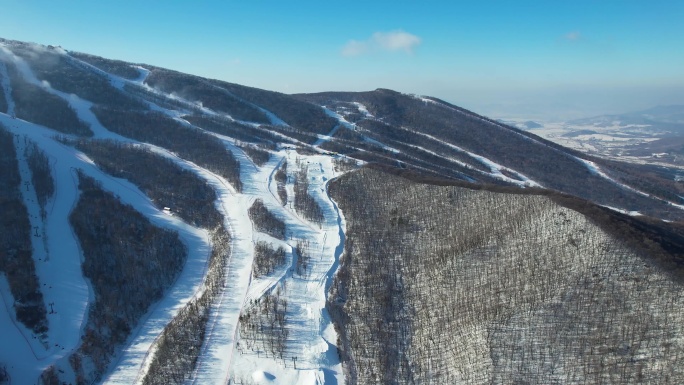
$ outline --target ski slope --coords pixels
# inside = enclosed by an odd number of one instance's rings
[[[603,178],[621,188],[635,193],[644,197],[652,197],[651,194],[646,193],[626,184],[620,182],[614,179],[608,175],[594,162],[590,161],[577,157],[576,158],[577,160],[586,166],[589,171],[593,174]],[[639,215],[638,211],[631,211],[612,207],[608,206],[604,206],[614,210],[620,212],[626,213],[630,215]],[[665,202],[669,205],[680,210],[684,210],[684,205],[679,204],[660,198],[658,198]]]
[[[35,192],[30,186],[21,192],[29,212],[31,224],[37,231],[32,240],[36,270],[48,312],[49,331],[46,341],[39,341],[22,325],[15,322],[10,291],[2,290],[4,304],[0,318],[7,344],[0,344],[0,362],[18,363],[8,365],[8,372],[15,383],[33,383],[47,366],[54,365],[68,377],[72,374],[66,358],[78,347],[82,330],[85,325],[88,305],[93,299],[92,291],[81,270],[82,253],[68,220],[71,211],[78,199],[76,169],[80,170],[101,183],[103,188],[117,195],[123,203],[130,204],[157,226],[177,231],[189,251],[187,262],[176,283],[160,302],[151,307],[142,326],[132,331],[132,336],[145,336],[138,340],[132,350],[146,354],[154,338],[198,289],[205,271],[207,258],[211,249],[206,231],[194,228],[158,210],[138,188],[127,181],[111,177],[100,170],[86,156],[54,139],[55,132],[47,128],[0,113],[0,122],[14,134],[19,161],[22,183],[30,181],[30,172],[23,156],[26,144],[30,141],[38,145],[52,161],[52,175],[55,182],[55,193],[48,205],[46,218],[42,220]],[[110,132],[101,126],[90,110],[91,103],[55,90],[37,79],[21,59],[13,55],[14,61],[24,79],[68,101],[82,120],[90,123],[96,137],[129,142],[130,140]],[[137,366],[139,355],[122,356],[118,361],[120,367]],[[3,87],[10,90],[7,78],[3,76]],[[7,92],[9,105],[13,106],[11,92]],[[4,48],[2,54],[9,54]]]
[[[81,153],[53,139],[54,131],[0,114],[0,121],[23,141],[24,137],[36,143],[50,158],[55,160],[52,171],[56,185],[54,198],[44,226],[50,255],[43,258],[37,252],[38,262],[36,266],[40,282],[48,289],[42,290],[47,303],[54,302],[55,314],[48,314],[50,326],[49,338],[51,349],[35,353],[36,358],[27,357],[21,362],[33,363],[30,370],[25,371],[26,379],[35,378],[44,368],[66,356],[78,346],[88,304],[92,295],[81,270],[81,252],[67,218],[78,198],[78,191],[75,169],[81,170],[101,183],[103,188],[116,194],[123,203],[131,205],[157,226],[178,231],[180,238],[188,247],[189,255],[184,269],[176,284],[148,316],[148,320],[158,313],[166,315],[166,322],[160,319],[157,326],[162,327],[172,318],[168,314],[178,310],[179,305],[187,301],[201,281],[210,247],[206,231],[193,228],[176,218],[165,214],[156,208],[140,190],[129,182],[105,174]],[[68,370],[68,362],[58,364]],[[35,203],[28,212],[36,212]],[[140,329],[137,333],[146,332]]]
[[[236,236],[226,278],[226,289],[211,316],[208,333],[196,371],[191,380],[192,384],[225,383],[230,379],[238,381],[248,378],[270,379],[279,383],[302,384],[317,383],[322,378],[333,376],[338,384],[342,379],[336,351],[332,360],[329,356],[330,344],[326,338],[336,344],[336,335],[325,312],[326,288],[335,271],[341,250],[339,218],[325,190],[326,182],[336,176],[331,157],[324,155],[302,156],[291,150],[283,149],[272,154],[270,160],[261,167],[256,166],[246,154],[226,137],[218,135],[241,164],[242,193],[236,196],[227,217],[232,234]],[[293,337],[288,340],[284,354],[299,358],[296,369],[281,359],[264,357],[261,353],[240,350],[239,318],[245,306],[280,287],[283,298],[292,306],[286,317],[286,327]],[[310,183],[309,192],[324,209],[326,219],[322,226],[311,223],[296,212],[291,204],[284,206],[277,196],[273,179],[275,172],[284,162],[288,162],[288,173],[293,174],[300,170],[292,166],[306,167],[309,171]],[[287,250],[287,263],[268,276],[252,279],[250,270],[256,241],[264,241]],[[286,225],[286,240],[278,240],[254,230],[246,210],[258,199]],[[297,257],[293,250],[298,241],[308,241],[311,255],[311,274],[304,279],[293,274],[293,266]],[[291,198],[293,191],[291,184],[288,189]]]
[[[241,163],[242,193],[238,193],[222,178],[196,165],[179,158],[165,150],[146,144],[142,144],[202,177],[215,189],[218,195],[217,208],[224,215],[227,227],[232,235],[231,255],[228,264],[224,289],[212,312],[207,328],[207,337],[196,369],[191,379],[192,383],[224,383],[233,378],[244,376],[244,368],[255,368],[250,375],[259,377],[258,373],[271,373],[262,378],[276,378],[284,383],[322,383],[326,380],[337,383],[342,382],[341,369],[334,346],[337,338],[325,310],[326,293],[337,265],[343,240],[342,222],[334,205],[327,196],[325,189],[328,180],[336,176],[331,158],[325,155],[299,156],[296,152],[284,149],[274,153],[270,162],[258,168],[230,138],[218,135]],[[298,357],[298,369],[293,368],[275,360],[250,359],[249,355],[236,355],[239,338],[239,317],[245,304],[272,291],[279,286],[292,288],[283,291],[283,295],[293,305],[287,322],[293,336],[287,347],[289,354]],[[105,383],[137,383],[144,377],[146,364],[154,353],[154,342],[175,309],[201,293],[200,274],[196,274],[193,284],[188,282],[184,272],[178,284],[145,318],[120,353],[111,371],[105,378]],[[324,209],[325,219],[323,225],[312,224],[295,211],[292,205],[283,206],[276,196],[275,185],[272,181],[274,172],[286,160],[290,166],[290,174],[299,170],[291,165],[309,168],[310,185],[309,192]],[[306,241],[311,259],[310,272],[305,279],[293,276],[291,267],[283,266],[270,275],[253,281],[250,273],[256,240],[263,240],[283,246],[288,250],[288,262],[294,264],[296,255],[292,250],[297,242]],[[253,231],[247,210],[256,199],[261,199],[287,226],[288,240],[277,240]],[[29,81],[68,101],[81,120],[88,122],[98,139],[103,138],[126,142],[136,142],[108,131],[99,123],[90,110],[91,103],[49,88],[33,76],[26,65],[21,72]],[[117,89],[122,89],[128,80],[103,73]],[[151,104],[151,108],[165,113],[177,119],[180,113]],[[262,109],[266,113],[273,124],[286,125],[276,115]],[[315,146],[330,138],[338,126],[327,136],[322,136]],[[141,84],[147,74],[141,70],[141,78],[133,82]],[[83,155],[78,154],[82,161],[92,166]],[[208,241],[205,235],[202,247],[208,248]],[[177,97],[173,98],[189,105],[192,104]],[[292,186],[287,186],[292,195]],[[187,269],[196,273],[198,269]],[[245,360],[252,363],[245,366]],[[204,250],[204,260],[208,251]]]

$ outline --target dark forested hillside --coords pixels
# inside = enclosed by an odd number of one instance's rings
[[[457,187],[422,184],[367,168],[347,175],[331,185],[331,192],[348,220],[345,251],[329,303],[340,337],[341,354],[349,383],[531,383],[680,383],[683,375],[679,369],[684,349],[677,336],[683,332],[681,303],[683,271],[674,258],[681,257],[681,242],[676,256],[658,244],[667,244],[643,231],[648,225],[627,225],[631,230],[611,228],[617,222],[602,218],[600,222],[563,206],[548,196],[500,193]],[[642,245],[636,248],[625,237],[640,234]],[[643,247],[647,244],[653,246],[648,255]]]
[[[102,189],[95,180],[81,174],[79,178],[80,199],[69,218],[83,250],[83,274],[92,282],[95,299],[88,312],[88,321],[81,346],[69,359],[79,384],[91,382],[100,378],[109,363],[117,345],[123,343],[151,304],[160,299],[181,270],[188,252],[174,232],[156,227],[134,209],[119,202],[116,197]]]
[[[624,208],[630,211],[641,210],[660,217],[682,218],[682,210],[674,210],[660,199],[653,199],[633,190],[627,189],[595,172],[582,161],[585,156],[575,151],[567,149],[523,131],[503,124],[434,98],[418,97],[383,89],[368,92],[350,93],[329,93],[298,95],[301,99],[327,106],[354,121],[355,138],[346,138],[347,147],[359,147],[359,142],[372,140],[399,151],[384,160],[373,159],[393,166],[397,161],[417,171],[425,168],[438,174],[458,179],[471,179],[492,182],[476,170],[491,168],[490,161],[502,166],[502,174],[517,180],[521,174],[543,186],[585,198],[603,204]],[[669,180],[651,173],[646,193],[652,193],[655,189],[672,191],[673,177]],[[645,174],[635,165],[621,165],[632,178],[618,178],[638,190],[644,186],[634,182]],[[594,159],[605,166],[609,174],[621,167]],[[465,164],[444,164],[449,159],[458,160]],[[669,200],[680,204],[681,198],[669,195]],[[666,197],[661,190],[656,197]],[[365,109],[365,115],[360,113],[360,108]],[[466,152],[475,153],[476,157],[470,156]]]
[[[176,94],[184,98],[195,102],[213,110],[229,114],[236,119],[245,121],[263,123],[270,123],[265,114],[253,105],[246,102],[238,98],[227,91],[211,84],[206,80],[201,78],[189,76],[185,74],[155,68],[146,80],[146,84],[159,90],[171,94]]]
[[[0,273],[4,273],[15,301],[11,304],[16,314],[16,319],[39,336],[47,331],[49,326],[46,317],[46,309],[36,271],[35,263],[32,257],[31,230],[29,215],[21,197],[20,188],[21,179],[19,173],[13,135],[7,132],[0,123]]]
[[[39,80],[48,82],[53,89],[69,94],[73,94],[92,103],[134,110],[147,108],[146,104],[118,90],[111,85],[108,79],[92,71],[67,55],[62,55],[59,51],[51,50],[36,50],[29,46],[24,47],[20,46],[14,53],[25,60],[30,66]]]
[[[14,102],[15,108],[14,115],[19,118],[49,127],[63,133],[72,134],[83,136],[92,136],[92,132],[86,123],[80,120],[74,111],[65,100],[23,79],[19,71],[13,63],[6,61],[4,63],[6,67],[12,92],[10,96]]]
[[[111,175],[129,180],[138,186],[154,201],[156,206],[161,210],[166,208],[189,223],[206,228],[215,228],[220,222],[222,218],[214,206],[216,198],[216,192],[193,173],[180,167],[175,163],[143,147],[109,141],[81,141],[75,146],[90,156],[97,164]]]
[[[152,144],[175,152],[182,157],[221,175],[231,182],[235,188],[239,190],[241,186],[239,178],[239,165],[230,152],[226,150],[219,140],[200,131],[187,127],[175,120],[161,113],[149,112],[138,112],[126,110],[113,110],[99,107],[92,110],[100,121],[108,129],[121,135]]]

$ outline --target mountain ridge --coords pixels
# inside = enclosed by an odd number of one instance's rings
[[[33,266],[47,322],[47,331],[28,331],[14,310],[31,303],[17,296],[16,274],[4,268],[16,255],[0,249],[0,262],[10,284],[0,286],[5,308],[0,317],[11,348],[0,349],[0,382],[109,383],[343,383],[420,380],[431,383],[517,380],[533,372],[536,361],[522,359],[506,349],[536,349],[534,345],[518,346],[505,325],[533,325],[545,331],[563,320],[557,314],[576,314],[577,325],[591,325],[598,313],[577,310],[592,289],[603,304],[599,307],[621,321],[598,323],[610,336],[610,347],[583,337],[582,342],[602,353],[580,361],[584,369],[600,367],[594,380],[636,379],[647,372],[651,381],[672,368],[655,346],[669,343],[667,352],[684,349],[666,333],[679,333],[673,310],[681,289],[684,208],[673,170],[635,166],[587,156],[437,99],[386,90],[289,95],[45,46],[0,40],[0,130],[17,163],[7,162],[12,183],[1,187],[27,209],[8,216],[1,233],[16,223],[31,223],[21,228],[22,263]],[[461,306],[451,293],[469,293],[480,295],[482,308],[463,307],[463,316],[449,325],[459,337],[471,331],[478,336],[469,354],[451,351],[465,340],[444,339],[429,349],[438,333],[420,333],[436,326],[424,315]],[[554,366],[537,372],[538,381],[582,381],[554,370],[580,371],[570,363],[574,351],[553,345]],[[649,300],[658,308],[648,329],[639,319],[629,318],[614,302],[644,310]],[[500,274],[496,260],[515,271],[501,278],[510,288],[491,281],[475,290],[480,270]],[[414,256],[463,268],[462,284]],[[626,293],[636,289],[633,276],[649,282],[649,289],[619,301],[600,281]],[[658,364],[639,364],[639,373],[626,369],[627,361],[645,354]],[[376,292],[377,309],[364,308],[350,290],[362,297]],[[358,346],[381,352],[385,341],[391,354],[377,362]],[[441,298],[429,294],[433,288],[418,279],[425,274],[436,278]],[[629,344],[615,332],[621,326],[632,328]],[[504,302],[503,297],[529,310],[530,318]],[[432,357],[447,352],[454,355],[452,364]],[[500,337],[494,341],[480,339],[486,329]],[[522,264],[539,274],[540,280],[530,280]],[[365,222],[364,212],[376,216],[378,226]],[[40,193],[50,182],[54,182],[52,194]],[[361,249],[377,264],[363,262]],[[636,346],[637,329],[647,336]],[[556,279],[564,284],[552,289],[547,283]],[[564,338],[578,337],[570,328]],[[449,212],[462,223],[441,215]]]

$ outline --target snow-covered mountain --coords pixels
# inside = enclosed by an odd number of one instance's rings
[[[568,306],[585,306],[570,299],[596,290],[610,322],[591,312],[577,312],[576,325],[596,323],[608,334],[630,329],[609,342],[584,341],[582,352],[597,350],[598,360],[635,359],[650,381],[681,363],[680,312],[682,239],[683,197],[675,170],[625,164],[587,156],[437,99],[380,89],[370,92],[287,95],[175,72],[161,68],[106,59],[54,47],[0,39],[0,297],[0,383],[224,384],[276,383],[291,384],[509,382],[537,369],[539,383],[566,379],[573,370],[571,351],[560,349],[551,368],[542,359],[507,355],[505,349],[536,349],[537,342],[520,347],[509,346],[510,329],[534,324],[545,330],[557,324],[544,318],[553,303],[569,315]],[[640,288],[623,282],[624,275],[649,283],[647,290],[628,301],[615,302],[597,282],[601,279],[626,292]],[[500,301],[476,311],[470,304],[455,318],[441,310],[457,308],[466,294]],[[651,303],[652,328],[638,335],[641,319],[625,319],[625,305],[646,313]],[[668,344],[666,351],[633,347],[637,344]],[[440,338],[440,323],[461,339]],[[496,263],[517,268],[503,278]],[[610,371],[576,379],[613,378]],[[487,258],[492,264],[467,265],[472,258]],[[582,360],[582,371],[595,367],[597,360]],[[596,281],[583,286],[576,283],[589,276]],[[443,269],[468,275],[455,279]],[[497,284],[477,276],[501,277]]]

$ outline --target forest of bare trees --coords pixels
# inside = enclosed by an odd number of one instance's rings
[[[211,232],[211,238],[213,246],[209,262],[209,267],[203,283],[203,292],[188,302],[165,328],[157,341],[156,346],[157,351],[142,382],[146,385],[184,384],[191,375],[197,361],[204,340],[207,324],[212,306],[218,297],[224,285],[225,269],[228,257],[230,253],[230,235],[222,224]]]
[[[320,106],[298,100],[289,95],[215,80],[208,80],[208,83],[221,87],[240,99],[261,107],[274,114],[288,124],[296,134],[301,134],[304,142],[309,143],[313,143],[317,138],[314,134],[326,134],[338,123],[335,119],[327,115]],[[279,129],[282,127],[273,127]]]
[[[287,161],[283,161],[282,165],[278,168],[274,176],[277,184],[277,192],[281,202],[283,205],[287,205],[288,197],[286,186],[288,177],[287,176]]]
[[[254,250],[254,259],[252,269],[252,273],[255,279],[256,278],[270,274],[277,268],[285,264],[286,260],[286,254],[285,249],[281,246],[275,249],[269,244],[265,242],[256,242]]]
[[[146,315],[177,281],[190,252],[206,257],[193,285],[169,308],[161,334],[140,336],[154,340],[136,381],[147,385],[185,384],[208,368],[205,360],[223,336],[235,339],[233,360],[225,365],[233,383],[273,379],[306,361],[300,380],[314,367],[326,379],[338,368],[335,355],[339,354],[346,384],[684,384],[684,211],[678,209],[684,190],[677,170],[592,158],[440,100],[380,89],[368,92],[290,95],[47,47],[0,39],[0,77],[6,72],[9,87],[0,87],[0,113],[15,104],[13,131],[26,130],[23,140],[0,127],[0,278],[7,279],[11,295],[3,294],[19,338],[34,335],[47,349],[34,352],[41,384],[59,385],[74,372],[77,385],[97,382],[111,370],[134,370],[111,362],[136,344],[136,325],[155,325],[157,312]],[[82,273],[92,291],[76,347],[61,352],[46,343],[54,339],[41,290],[44,269],[32,248],[42,236],[47,253],[61,253],[45,240],[52,230],[51,198],[72,180],[52,180],[52,170],[77,172],[78,198],[68,219],[82,253]],[[146,217],[82,171],[98,175],[86,156],[103,172],[99,179],[122,178],[136,186],[164,215]],[[175,215],[204,237],[211,249],[187,250],[177,233],[149,222]],[[91,105],[94,116],[108,131],[138,141],[94,140],[89,113],[79,108]],[[263,356],[286,369],[275,374],[235,370],[242,363],[261,365]],[[17,365],[4,355],[0,364],[0,384],[11,384]],[[331,337],[328,313],[338,334],[337,349],[307,342]],[[213,183],[225,180],[235,189],[223,188],[219,203]],[[26,194],[31,187],[36,193],[42,219]],[[214,320],[232,329],[217,339]],[[50,230],[31,232],[34,216]],[[53,129],[59,144],[33,124]],[[335,179],[325,179],[356,168],[364,161],[369,165]],[[524,189],[512,186],[523,181],[544,186]],[[230,218],[244,202],[254,202],[237,216]],[[639,215],[621,215],[610,207],[628,212],[638,209]],[[313,307],[327,295],[327,308]],[[242,191],[241,171],[250,185]],[[111,73],[113,78],[93,69],[90,65]],[[270,199],[273,191],[284,208]],[[172,219],[168,226],[187,226]],[[78,157],[63,162],[59,155]],[[336,173],[327,173],[330,160]],[[232,241],[239,252],[231,256]]]
[[[0,87],[0,112],[7,113],[8,111],[8,104],[7,99],[8,95],[5,95],[5,92],[4,87]],[[0,66],[4,67],[5,63],[1,61],[0,62]],[[0,79],[0,83],[2,81],[1,77]],[[9,81],[9,79],[6,80]]]
[[[154,68],[145,81],[146,84],[167,94],[175,94],[189,101],[194,102],[218,112],[226,113],[235,119],[245,121],[259,123],[270,123],[265,114],[256,107],[236,97],[224,89],[210,83],[205,79],[173,71],[158,68]]]
[[[133,208],[122,203],[112,194],[103,190],[96,181],[79,172],[80,198],[69,219],[83,252],[84,260],[82,267],[83,273],[90,281],[95,295],[94,302],[89,306],[88,319],[79,348],[68,359],[76,375],[78,384],[88,384],[97,379],[104,373],[117,346],[124,342],[150,305],[161,298],[165,291],[175,280],[182,268],[187,256],[187,250],[175,232],[156,227]]]
[[[0,268],[0,272],[5,274],[14,300],[12,307],[16,315],[16,319],[37,335],[43,335],[48,329],[47,313],[36,271],[31,240],[32,235],[29,215],[20,193],[20,184],[21,180],[14,141],[14,136],[10,133],[0,123],[0,214]]]
[[[248,212],[256,231],[262,232],[278,239],[284,240],[286,227],[284,222],[276,217],[264,204],[261,199],[257,199],[253,203]]]
[[[395,167],[399,166],[425,173],[462,180],[475,180],[480,183],[507,184],[487,174],[489,166],[453,147],[454,145],[521,173],[541,185],[603,204],[643,212],[653,216],[674,220],[681,219],[681,210],[675,210],[659,199],[653,199],[623,188],[593,172],[578,158],[595,160],[608,174],[655,195],[679,201],[672,193],[678,189],[670,178],[665,178],[644,167],[594,158],[545,140],[535,135],[434,98],[422,98],[386,89],[379,89],[368,92],[336,92],[302,95],[297,95],[298,98],[323,105],[336,105],[336,111],[346,117],[358,102],[371,114],[356,122],[354,130],[339,130],[332,141],[324,143],[323,148],[355,157],[359,159]],[[376,143],[394,148],[397,152],[388,152]],[[520,178],[514,174],[509,174],[514,179]]]
[[[24,79],[14,64],[9,62],[4,62],[10,79],[12,92],[11,96],[15,104],[15,117],[50,128],[62,133],[83,136],[92,136],[93,134],[88,124],[80,120],[74,110],[69,106],[68,102],[58,96],[52,94],[42,88],[28,82]]]
[[[241,341],[239,348],[240,350],[247,349],[268,356],[284,359],[283,355],[288,335],[288,330],[285,326],[285,319],[287,312],[287,301],[280,296],[281,292],[280,287],[258,299],[251,302],[244,308],[239,320],[241,325],[239,326]]]
[[[275,143],[284,141],[291,142],[295,142],[279,136],[270,130],[269,126],[261,125],[258,128],[241,123],[220,115],[212,115],[196,112],[195,114],[189,115],[184,115],[182,118],[192,124],[205,130],[229,137],[239,141],[250,143]]]
[[[92,108],[98,119],[106,128],[123,136],[162,147],[177,154],[184,159],[191,161],[225,178],[236,190],[240,191],[242,186],[240,179],[240,164],[219,140],[194,128],[186,126],[163,114],[156,112],[141,112],[125,110],[116,110],[100,107]]]
[[[346,175],[329,188],[347,219],[347,241],[339,272],[328,305],[340,336],[339,345],[348,383],[442,384],[447,383],[629,383],[678,384],[683,378],[684,345],[677,336],[682,334],[681,280],[672,276],[656,259],[627,246],[625,242],[609,234],[590,219],[545,197],[527,194],[505,194],[454,187],[419,184],[400,177],[389,177],[374,170],[365,169]],[[384,184],[373,182],[382,176]]]
[[[142,146],[108,140],[84,140],[76,143],[76,147],[94,160],[104,171],[113,176],[129,180],[140,188],[154,203],[159,210],[169,208],[173,214],[177,215],[189,224],[205,228],[215,228],[222,219],[215,206],[216,193],[206,182],[191,171],[183,169],[174,162]]]
[[[303,167],[300,171],[296,173],[294,183],[294,197],[293,197],[295,209],[299,212],[306,218],[311,221],[319,224],[323,222],[324,218],[322,210],[317,202],[308,192],[309,186],[307,167]]]
[[[94,72],[77,60],[53,50],[37,50],[31,47],[24,49],[13,49],[15,53],[27,62],[38,79],[47,82],[52,88],[68,94],[72,94],[96,104],[134,110],[147,110],[146,104],[122,92],[111,85],[108,78],[101,74]]]
[[[129,63],[123,61],[103,58],[98,56],[71,51],[70,50],[69,55],[94,66],[104,71],[126,79],[132,80],[138,78],[141,72]]]
[[[239,143],[239,147],[243,150],[256,165],[260,167],[267,163],[271,155],[266,146],[262,144],[257,144]],[[272,151],[275,146],[269,146]]]
[[[45,153],[33,142],[29,142],[25,148],[25,153],[24,155],[27,160],[28,165],[31,172],[31,179],[32,185],[35,190],[43,219],[46,217],[46,206],[47,202],[53,195],[55,191],[54,181],[51,174],[51,170],[50,161]]]

